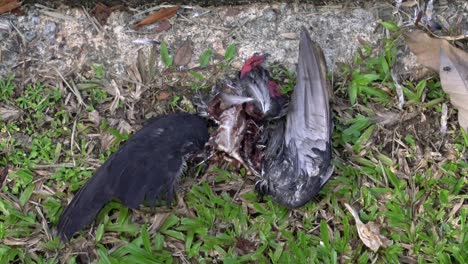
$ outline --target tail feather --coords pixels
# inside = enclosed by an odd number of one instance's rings
[[[58,229],[58,234],[62,241],[68,241],[73,235],[75,233],[91,223],[101,209],[109,200],[109,196],[102,193],[102,190],[96,190],[96,186],[92,184],[92,178],[77,193],[60,217],[57,229]]]

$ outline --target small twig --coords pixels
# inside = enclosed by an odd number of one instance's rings
[[[42,164],[34,165],[33,169],[42,169],[59,168],[76,168],[76,166],[72,163],[62,163],[60,164]],[[94,167],[77,167],[77,169],[82,170],[92,170],[96,168]]]
[[[42,228],[48,240],[52,240],[52,236],[46,220],[39,206],[37,205],[36,204],[35,208],[37,212],[41,219],[41,222]]]
[[[40,9],[43,9],[52,11],[55,9],[39,4],[35,4],[36,7]]]
[[[445,137],[447,130],[447,125],[448,111],[447,104],[443,102],[442,107],[441,125],[441,126],[440,130],[443,137]]]
[[[241,191],[244,187],[246,183],[247,179],[246,177],[245,177],[242,183],[238,189],[237,190],[232,199],[234,201],[236,201]]]
[[[443,103],[442,106],[441,125],[440,131],[442,136],[442,141],[440,145],[437,149],[437,151],[441,151],[440,150],[445,143],[447,130],[448,109],[448,108],[446,103]]]
[[[405,102],[403,90],[400,84],[398,83],[398,79],[396,75],[394,70],[392,68],[391,72],[391,76],[393,80],[395,85],[398,98],[399,102],[398,107],[399,105],[399,109],[402,109]]]
[[[76,97],[78,101],[78,103],[82,105],[86,108],[87,108],[87,106],[84,102],[78,90],[74,84],[73,87],[67,82],[63,76],[56,67],[54,69],[61,78],[63,81],[71,91]]]
[[[87,8],[82,7],[82,9],[88,19],[96,30],[97,31],[101,33],[102,33],[102,26],[97,22],[95,18],[91,17],[87,10],[85,9]]]
[[[115,92],[114,99],[110,105],[110,109],[111,113],[114,113],[118,106],[118,104],[120,100],[125,101],[125,99],[121,94],[120,89],[119,89],[117,84],[114,79],[112,80],[111,81],[111,85],[114,89],[114,94]]]
[[[73,165],[74,167],[76,166],[76,162],[74,157],[73,148],[74,144],[74,140],[76,129],[77,119],[75,119],[73,125],[71,137],[70,148],[70,153],[73,161]]]
[[[38,11],[42,13],[45,15],[58,19],[60,19],[68,21],[76,21],[76,19],[74,17],[70,16],[60,13],[52,11],[40,10]]]
[[[10,25],[14,28],[21,37],[21,39],[24,46],[25,44],[25,47],[27,42],[25,37],[19,29],[10,21]]]
[[[149,88],[149,86],[144,84],[144,83],[136,81],[126,77],[120,75],[112,72],[109,72],[109,74],[115,77],[117,77],[121,79],[122,80],[132,83],[136,85],[140,85],[145,88]]]

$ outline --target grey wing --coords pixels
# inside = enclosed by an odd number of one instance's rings
[[[329,168],[331,157],[331,136],[332,130],[330,106],[329,105],[330,89],[326,77],[326,65],[322,51],[319,46],[312,41],[306,29],[303,29],[301,33],[299,52],[299,57],[297,71],[297,81],[296,86],[293,92],[287,116],[287,121],[285,135],[285,145],[294,144],[300,169],[312,176],[318,176],[322,177],[322,184],[327,181],[331,173]]]

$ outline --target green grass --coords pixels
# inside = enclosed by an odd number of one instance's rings
[[[408,261],[423,263],[464,263],[468,261],[467,215],[466,158],[467,134],[459,129],[454,111],[450,111],[447,138],[443,139],[438,131],[442,103],[449,103],[436,78],[415,83],[404,82],[406,104],[403,110],[399,110],[395,88],[389,74],[395,59],[395,40],[382,40],[382,47],[364,47],[352,65],[340,69],[335,76],[335,131],[333,136],[335,175],[314,200],[302,208],[290,211],[267,198],[260,202],[252,189],[255,180],[229,167],[210,168],[202,175],[197,169],[182,181],[177,206],[169,212],[166,208],[131,210],[116,202],[109,203],[99,214],[91,232],[89,226],[67,245],[61,244],[53,234],[58,218],[71,197],[86,181],[98,166],[129,137],[109,122],[114,116],[99,107],[104,102],[113,101],[102,88],[106,78],[104,69],[95,66],[95,75],[84,85],[79,85],[83,98],[90,107],[77,111],[65,102],[68,92],[43,83],[21,85],[13,78],[0,81],[0,103],[13,105],[22,111],[20,119],[0,123],[0,169],[9,166],[9,172],[0,193],[0,263],[57,263],[62,260],[71,263],[93,260],[99,263],[179,263],[184,259],[194,263],[397,263]],[[391,245],[373,253],[359,239],[353,217],[344,207],[345,202],[357,209],[362,222],[374,221],[379,226],[381,234],[392,241]],[[273,72],[284,93],[290,92],[294,86],[294,74],[276,66]],[[205,73],[187,72],[195,81],[187,90],[208,87]],[[375,115],[389,110],[400,116],[395,124],[383,125]],[[115,141],[108,149],[100,149],[100,139],[90,135],[111,135]],[[88,113],[98,108],[103,120],[100,126],[88,121]],[[183,94],[170,97],[167,106],[172,107],[179,105]],[[160,52],[166,68],[173,62],[168,52]],[[231,61],[235,53],[235,46],[231,46],[224,61]]]

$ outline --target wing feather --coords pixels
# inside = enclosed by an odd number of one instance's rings
[[[96,172],[91,178],[77,193],[60,217],[58,225],[58,234],[63,241],[67,241],[74,233],[83,228],[92,221],[103,206],[111,200],[117,199],[130,208],[136,208],[148,198],[153,205],[164,193],[169,204],[172,198],[174,185],[181,172],[183,157],[188,152],[183,147],[189,145],[195,148],[190,150],[201,149],[208,139],[208,130],[203,120],[199,117],[187,114],[175,114],[165,118],[158,118],[151,121],[126,142],[121,147],[116,153],[112,154],[109,158]]]
[[[331,115],[329,103],[329,94],[330,90],[329,85],[326,79],[326,66],[323,53],[319,46],[311,40],[307,30],[303,29],[301,33],[299,52],[299,58],[297,70],[297,83],[292,95],[287,121],[285,135],[285,142],[287,146],[291,143],[296,145],[298,160],[301,168],[311,176],[318,176],[320,173],[318,169],[316,158],[325,153],[328,159],[328,164],[331,157],[330,149],[331,137]]]

